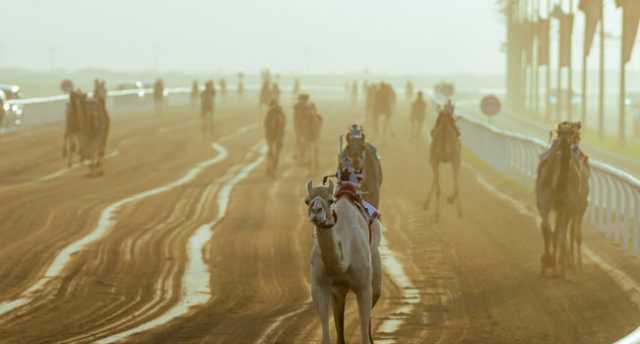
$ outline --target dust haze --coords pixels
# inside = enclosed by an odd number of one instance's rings
[[[640,343],[640,85],[636,30],[640,27],[640,4],[635,0],[324,0],[223,1],[109,0],[17,0],[0,4],[0,305],[0,344],[36,343],[283,344],[525,343],[560,344]],[[590,54],[583,54],[587,27],[596,37]]]

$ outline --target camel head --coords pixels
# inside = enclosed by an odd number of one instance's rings
[[[320,186],[314,187],[311,179],[307,184],[307,192],[308,194],[305,201],[308,207],[308,216],[310,221],[318,228],[329,228],[334,227],[335,223],[331,206],[334,202],[333,193],[334,195],[334,185],[332,181],[329,181],[329,186]]]

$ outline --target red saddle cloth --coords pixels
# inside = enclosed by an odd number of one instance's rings
[[[342,182],[338,184],[338,188],[334,196],[337,200],[342,197],[346,197],[359,209],[360,213],[368,224],[369,236],[369,243],[372,244],[372,228],[375,220],[380,219],[381,215],[377,209],[367,202],[363,200],[357,190],[355,184],[348,182]]]

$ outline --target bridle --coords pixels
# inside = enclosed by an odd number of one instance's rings
[[[304,202],[309,206],[308,211],[310,216],[311,209],[321,208],[324,209],[324,221],[321,223],[315,223],[316,227],[320,229],[328,230],[333,228],[337,222],[337,215],[333,209],[332,210],[332,206],[335,202],[335,199],[331,198],[330,199],[326,199],[319,195],[317,195],[311,199]],[[328,216],[331,216],[333,221],[329,222]]]

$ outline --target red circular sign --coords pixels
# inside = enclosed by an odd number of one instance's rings
[[[491,95],[484,97],[481,102],[481,109],[483,113],[487,116],[491,116],[491,117],[496,115],[500,112],[501,108],[501,103],[499,99],[495,96]]]

